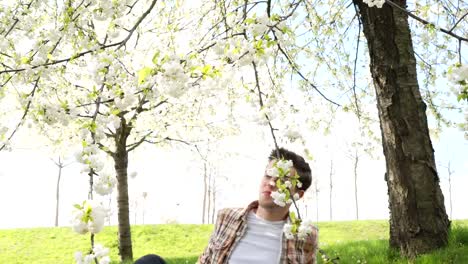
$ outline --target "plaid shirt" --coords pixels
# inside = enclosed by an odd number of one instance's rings
[[[246,209],[238,208],[229,208],[220,210],[218,213],[215,229],[212,234],[207,247],[199,258],[197,263],[204,264],[221,264],[227,262],[233,250],[245,233],[247,228],[247,216],[250,211],[258,207],[258,201],[254,201]],[[280,259],[280,264],[315,264],[318,244],[318,229],[314,228],[311,234],[305,240],[293,239],[286,239],[283,233],[282,242],[282,247]]]

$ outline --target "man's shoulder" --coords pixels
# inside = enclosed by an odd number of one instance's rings
[[[224,208],[218,211],[218,218],[225,219],[237,219],[242,217],[243,216],[245,212],[245,208]]]

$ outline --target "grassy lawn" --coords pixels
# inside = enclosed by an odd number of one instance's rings
[[[388,223],[383,221],[320,222],[318,226],[320,230],[320,246],[331,257],[340,256],[340,263],[382,263],[461,264],[468,263],[468,220],[453,221],[449,247],[428,255],[424,255],[411,262],[401,258],[396,253],[388,251]],[[51,264],[74,263],[74,252],[87,250],[89,246],[89,235],[82,236],[75,233],[69,228],[33,228],[29,229],[20,229],[0,230],[0,263],[7,263],[11,264],[20,263]],[[146,254],[155,253],[161,255],[170,263],[176,264],[195,263],[198,256],[206,245],[213,227],[212,225],[146,225],[142,226],[132,226],[133,253],[136,258]],[[118,264],[118,254],[117,227],[107,227],[95,237],[95,241],[111,249],[110,257],[114,260],[112,264]]]

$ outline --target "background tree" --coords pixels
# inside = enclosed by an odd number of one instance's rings
[[[55,224],[56,228],[58,225],[59,214],[59,210],[60,190],[60,184],[62,173],[62,169],[71,164],[72,164],[72,162],[64,163],[62,157],[63,156],[59,156],[57,161],[53,160],[52,160],[57,167],[58,169],[58,173],[56,189],[56,203],[55,220]]]
[[[330,160],[329,177],[329,211],[330,221],[334,220],[333,219],[332,213],[333,211],[332,203],[333,191],[333,171],[333,160]]]

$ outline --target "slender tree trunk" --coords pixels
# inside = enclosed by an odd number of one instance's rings
[[[216,177],[213,177],[213,187],[212,185],[213,190],[212,201],[213,206],[212,207],[211,220],[211,224],[214,224],[215,222],[216,203]]]
[[[330,167],[329,182],[330,180],[330,191],[329,196],[330,194],[329,201],[329,205],[330,221],[332,221],[332,197],[333,183],[332,179],[333,173],[333,160],[331,160]]]
[[[59,156],[57,165],[59,169],[57,181],[56,190],[56,206],[55,223],[55,227],[59,226],[58,225],[59,211],[59,202],[60,184],[61,176],[63,165],[61,161],[61,157]]]
[[[368,46],[370,57],[370,68],[376,91],[378,110],[382,135],[383,149],[386,160],[386,179],[388,188],[390,215],[390,246],[399,250],[405,256],[412,257],[445,246],[447,242],[450,223],[445,210],[444,199],[439,184],[439,178],[437,174],[432,146],[427,125],[426,106],[421,97],[418,85],[416,70],[416,65],[407,15],[400,10],[395,9],[386,4],[381,8],[370,8],[360,0],[353,0],[358,8]],[[407,1],[393,0],[405,9]]]
[[[359,216],[358,201],[358,193],[357,180],[358,176],[357,171],[359,159],[357,151],[357,149],[355,149],[354,162],[354,178],[355,196],[355,200],[356,216],[356,220],[359,220]]]
[[[452,219],[452,195],[451,176],[453,172],[452,170],[451,172],[450,165],[450,161],[448,164],[448,175],[449,191],[449,195],[450,211],[450,219]]]
[[[147,192],[143,192],[142,196],[143,198],[143,204],[142,219],[142,223],[144,226],[145,220],[145,216],[146,206]]]
[[[208,197],[207,214],[207,219],[209,223],[211,208],[211,203],[212,197],[211,199],[212,194],[211,185],[210,187],[211,183],[211,175],[212,174],[208,173]]]
[[[126,126],[126,122],[125,119],[121,118],[121,127],[117,130],[116,141],[116,151],[113,155],[115,169],[117,177],[117,188],[118,192],[117,196],[118,210],[119,254],[122,261],[133,261],[133,258],[129,212],[128,177],[128,152],[126,144],[127,142],[127,138],[130,133],[131,128]]]
[[[317,221],[315,222],[318,222],[319,216],[319,193],[318,184],[317,180],[315,180],[315,184],[314,188],[315,186],[316,202],[316,217]]]
[[[137,223],[137,215],[138,203],[136,199],[134,202],[134,225],[138,224]]]
[[[208,192],[207,172],[207,170],[206,161],[204,161],[204,190],[203,205],[202,220],[202,224],[205,224],[206,206],[206,200]]]

